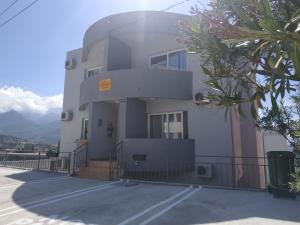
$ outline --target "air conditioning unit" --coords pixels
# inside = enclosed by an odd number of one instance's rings
[[[203,93],[199,92],[195,94],[194,99],[195,104],[199,105],[203,105],[211,103],[210,102],[210,101],[207,96],[206,97]]]
[[[213,176],[213,169],[212,164],[206,163],[196,163],[195,172],[197,177],[204,178],[212,178]]]
[[[70,70],[75,68],[76,63],[75,59],[69,59],[65,61],[65,68],[66,70]]]
[[[71,121],[73,118],[73,112],[71,111],[64,111],[66,112],[62,112],[61,115],[61,121]]]

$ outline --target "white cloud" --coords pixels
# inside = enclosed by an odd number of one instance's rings
[[[31,112],[44,114],[48,112],[49,110],[54,109],[58,109],[62,107],[63,99],[63,95],[61,94],[53,96],[46,97],[40,96],[30,91],[26,91],[21,88],[17,87],[9,87],[5,86],[0,88],[0,113],[6,112],[12,110],[20,112]]]

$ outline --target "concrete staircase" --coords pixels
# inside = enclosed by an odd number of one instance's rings
[[[81,167],[79,171],[74,174],[77,176],[83,178],[95,179],[100,180],[110,180],[116,178],[117,178],[117,163],[116,161],[102,160],[89,160],[87,164],[87,167],[82,168]]]

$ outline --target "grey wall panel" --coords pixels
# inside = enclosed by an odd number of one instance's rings
[[[107,59],[107,71],[116,70],[127,69],[131,68],[131,49],[124,43],[116,38],[109,37],[109,43]]]
[[[146,107],[146,103],[143,101],[136,99],[127,99],[126,116],[126,138],[146,138],[147,136],[147,120]]]
[[[194,164],[194,140],[182,140],[160,139],[125,139],[124,142],[123,151],[124,161],[126,165],[126,170],[133,171],[137,170],[154,171],[166,171],[167,167],[167,161],[169,164],[169,169],[172,169],[172,165],[176,167],[173,168],[178,168],[179,164],[187,163]],[[132,157],[136,154],[146,154],[146,160],[139,163],[137,166],[135,162]]]
[[[153,69],[129,69],[127,70],[120,70],[105,72],[98,76],[94,76],[87,79],[81,84],[80,91],[80,105],[92,102],[125,98],[158,98],[181,99],[187,100],[192,99],[192,72],[172,71]],[[111,90],[104,92],[99,91],[99,81],[102,79],[111,79]]]

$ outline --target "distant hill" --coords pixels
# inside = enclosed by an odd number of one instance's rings
[[[33,114],[23,114],[12,110],[8,112],[2,113],[0,115],[0,134],[5,135],[9,135],[23,138],[29,140],[33,142],[51,144],[57,144],[60,134],[60,128],[59,115],[57,114],[51,113],[43,115]]]

